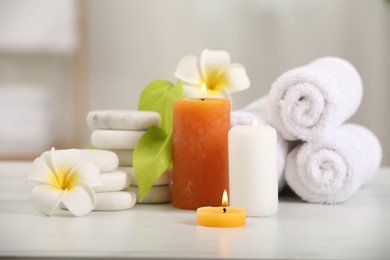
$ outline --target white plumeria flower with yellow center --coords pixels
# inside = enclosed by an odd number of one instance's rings
[[[225,97],[230,98],[229,93],[244,90],[250,87],[250,82],[245,69],[241,64],[230,63],[230,55],[225,51],[214,51],[206,49],[202,51],[200,59],[192,55],[188,55],[181,59],[174,74],[177,78],[183,82],[184,97],[205,97],[201,93],[202,84],[207,89],[207,96],[212,97]]]
[[[32,189],[31,200],[33,205],[36,210],[48,216],[52,215],[61,203],[75,216],[82,216],[87,214],[92,211],[95,205],[95,194],[92,188],[102,185],[100,174],[98,167],[91,163],[82,162],[81,152],[77,149],[57,150],[45,151],[41,156],[34,160],[31,171],[27,179],[40,182]]]

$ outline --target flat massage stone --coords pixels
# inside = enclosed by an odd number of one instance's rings
[[[133,164],[133,156],[134,150],[110,150],[113,152],[117,155],[119,163],[119,166],[132,166]]]
[[[155,186],[166,185],[170,184],[172,181],[172,173],[171,169],[169,169],[161,175],[155,182],[153,185]],[[132,186],[138,186],[138,184],[133,167],[124,167],[120,166],[119,165],[118,170],[121,170],[127,172],[130,177],[130,182]]]
[[[159,124],[161,120],[159,113],[151,111],[122,110],[100,110],[98,111],[91,111],[87,116],[87,122],[88,126],[94,129],[104,129],[127,130],[145,130],[151,127]]]
[[[109,172],[114,170],[118,168],[119,162],[117,155],[113,152],[105,150],[91,149],[80,149],[81,155],[83,160],[89,161],[95,164],[99,169],[101,173],[104,172]]]
[[[150,189],[149,193],[145,196],[142,202],[139,202],[139,188],[136,186],[130,186],[130,187],[125,190],[127,190],[136,194],[137,199],[137,203],[142,204],[147,204],[166,203],[171,202],[171,185],[162,185],[160,186],[154,186]]]
[[[142,136],[146,131],[136,131],[114,130],[94,130],[91,135],[91,141],[92,145],[101,149],[125,150],[129,150],[134,149],[137,143]]]
[[[114,170],[114,171],[103,173],[100,174],[100,177],[103,183],[103,185],[93,188],[95,192],[106,192],[117,191],[121,191],[129,187],[130,183],[130,176],[127,172],[120,170]]]
[[[94,208],[94,211],[114,211],[130,209],[131,208],[135,205],[136,201],[136,195],[134,192],[124,191],[119,191],[115,192],[108,192],[96,193],[96,204]]]

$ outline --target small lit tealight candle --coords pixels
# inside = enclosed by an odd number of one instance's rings
[[[228,207],[228,198],[226,189],[223,194],[222,201],[222,207],[202,207],[197,209],[197,221],[198,225],[202,226],[211,227],[238,227],[246,225],[246,213],[244,208],[234,208]]]

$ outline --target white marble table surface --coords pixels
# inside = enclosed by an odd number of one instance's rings
[[[174,209],[170,204],[154,205],[137,205],[131,210],[115,212],[93,212],[83,217],[71,217],[67,211],[61,210],[53,217],[47,217],[40,214],[33,209],[29,199],[32,184],[26,183],[25,178],[31,166],[31,162],[0,162],[0,257],[16,257],[20,259],[32,257],[121,258],[171,259],[175,258],[206,259],[216,258],[229,259],[390,259],[390,168],[382,168],[374,179],[361,188],[346,204],[333,206],[310,204],[301,201],[293,195],[281,195],[278,215],[266,218],[247,218],[247,226],[240,228],[221,229],[196,226],[196,212]]]

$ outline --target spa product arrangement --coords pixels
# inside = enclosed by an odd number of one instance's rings
[[[39,182],[32,192],[32,201],[35,208],[46,215],[52,215],[59,206],[67,209],[76,216],[82,216],[94,210],[112,211],[130,209],[137,203],[162,203],[171,202],[174,207],[181,209],[197,210],[197,223],[202,226],[213,227],[234,227],[245,226],[245,217],[263,217],[275,215],[278,210],[278,194],[287,185],[306,202],[333,204],[345,202],[367,181],[374,176],[380,166],[381,156],[381,146],[375,135],[364,126],[345,123],[357,110],[362,100],[363,88],[359,73],[348,61],[334,57],[321,58],[309,64],[286,72],[274,82],[267,96],[258,99],[241,110],[231,111],[230,92],[245,90],[251,85],[243,65],[230,63],[230,55],[224,51],[203,50],[199,58],[192,55],[186,56],[180,61],[174,75],[179,79],[176,85],[164,80],[152,81],[141,93],[138,111],[118,110],[105,110],[91,111],[87,117],[87,125],[92,128],[91,144],[99,149],[89,150],[52,150],[44,153],[34,161],[32,171],[28,178]]]

